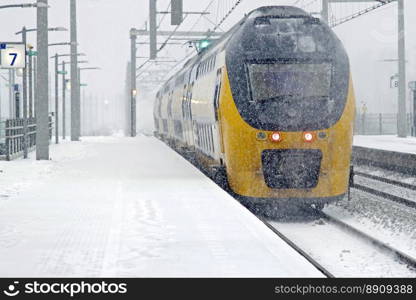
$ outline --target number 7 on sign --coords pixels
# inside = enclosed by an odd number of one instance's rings
[[[18,55],[17,53],[9,53],[9,57],[10,56],[14,57],[12,59],[11,66],[14,66],[15,63]]]

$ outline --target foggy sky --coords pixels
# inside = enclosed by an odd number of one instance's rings
[[[88,83],[87,92],[103,98],[121,98],[124,92],[126,65],[129,58],[129,28],[134,27],[142,29],[148,17],[148,0],[78,0],[78,23],[79,51],[86,53],[91,66],[102,67],[101,71],[87,71],[82,74],[83,82]],[[389,88],[389,76],[397,72],[396,64],[379,61],[397,57],[397,4],[392,4],[387,7],[336,28],[336,32],[344,43],[350,56],[357,95],[358,103],[365,101],[371,110],[383,112],[393,110],[397,91]],[[24,24],[28,28],[35,27],[36,15],[35,9],[0,9],[0,41],[18,41],[20,37],[14,35]],[[404,2],[407,10],[406,19],[407,33],[408,81],[416,80],[415,63],[416,42],[414,38],[416,29],[414,25],[416,14],[416,2],[408,0]],[[296,0],[244,0],[223,26],[224,31],[239,20],[244,14],[257,7],[264,5],[293,4]],[[62,26],[69,28],[69,0],[49,0],[49,27]],[[211,0],[202,0],[196,1],[184,0],[184,7],[190,11],[202,11]],[[69,32],[52,32],[49,36],[50,42],[61,42],[69,40]],[[168,55],[175,55],[179,58],[188,50],[186,46],[171,47]],[[49,57],[56,53],[69,53],[69,46],[50,48]],[[198,16],[190,16],[180,30],[187,30],[196,22]],[[208,20],[203,19],[193,28],[197,30],[212,27]],[[34,0],[0,0],[0,4],[30,2]],[[158,0],[158,10],[165,10],[169,2],[168,0]],[[170,18],[166,17],[161,28],[171,30],[175,27],[169,26]],[[138,55],[148,55],[148,47],[139,47]],[[35,34],[29,34],[29,43],[36,45]],[[318,7],[310,6],[309,11],[319,11]],[[208,17],[216,21],[215,15]],[[215,12],[218,7],[209,9]],[[161,57],[167,54],[161,53]]]

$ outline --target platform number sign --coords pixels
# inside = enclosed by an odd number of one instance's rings
[[[0,43],[0,64],[1,68],[25,68],[26,66],[25,55],[25,45],[23,44],[12,44]]]

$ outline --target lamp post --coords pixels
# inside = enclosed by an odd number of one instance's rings
[[[70,62],[66,62],[64,61],[61,63],[62,67],[62,71],[58,71],[57,73],[63,75],[63,79],[62,84],[63,87],[62,92],[62,138],[65,139],[66,137],[66,73],[67,75],[66,66],[68,64],[70,64]],[[70,54],[60,54],[59,57],[69,57],[72,55]],[[77,56],[86,56],[86,54],[84,53],[78,53]],[[87,61],[79,61],[76,63],[87,63]],[[58,106],[56,106],[56,111],[58,111]],[[57,77],[54,79],[57,80]],[[56,95],[56,99],[58,98]]]
[[[23,146],[24,158],[28,158],[27,131],[27,100],[28,96],[27,89],[27,68],[24,68],[23,71]],[[38,39],[38,46],[40,50],[42,43],[44,43],[43,39],[40,44],[39,42],[40,38],[39,35],[44,39],[46,35],[46,44],[47,42],[48,31],[66,31],[67,29],[63,27],[58,27],[48,28],[47,25],[47,0],[39,0],[35,7],[39,8],[38,9],[38,21],[40,16],[42,20],[46,18],[46,22],[40,24],[44,27],[46,23],[45,33],[39,30]],[[37,32],[40,27],[38,23],[37,28],[28,29],[24,26],[21,31],[17,32],[16,31],[16,35],[22,35],[22,41],[25,46],[27,43],[27,32]],[[48,110],[46,107],[47,131],[48,143],[46,147],[49,148],[49,125]],[[38,136],[44,137],[45,134],[42,135],[43,131],[41,125],[40,127],[37,121],[37,128],[38,130],[36,135],[38,141]],[[48,156],[49,160],[48,148],[47,150],[43,150],[44,155],[40,155],[44,157]],[[42,86],[37,86],[34,88],[38,91],[44,91]],[[38,77],[44,75],[40,72],[36,72]],[[45,149],[45,143],[43,142],[41,148]],[[47,84],[46,87],[46,100],[48,95],[47,90]],[[36,104],[39,99],[35,99]],[[37,158],[38,156],[38,146],[37,149]],[[25,62],[27,59],[25,54],[25,56]],[[48,82],[47,77],[45,82]],[[29,111],[33,110],[30,107]],[[39,17],[39,11],[41,12]],[[40,80],[37,78],[37,82]],[[29,84],[31,87],[32,83]],[[31,62],[31,59],[28,60]],[[47,100],[46,105],[47,107]],[[46,67],[47,70],[47,64]]]
[[[65,55],[60,55],[56,53],[55,56],[54,56],[50,58],[54,58],[55,62],[55,143],[58,144],[59,142],[59,98],[58,91],[59,93],[58,78],[58,72],[59,74],[58,65],[59,61],[58,60],[60,56],[67,56]],[[64,42],[62,43],[56,43],[50,44],[47,46],[54,46],[71,45],[71,43]]]
[[[28,156],[27,129],[28,127],[27,120],[27,70],[26,65],[27,57],[26,52],[24,56],[25,64],[25,68],[23,68],[23,146],[24,158],[26,159]],[[26,48],[27,39],[26,36],[26,27],[23,27],[22,32],[22,41]]]
[[[66,61],[62,62],[62,86],[62,139],[66,140],[66,115],[65,117],[66,111],[66,87],[66,65]]]
[[[14,116],[14,101],[13,96],[14,92],[13,91],[15,79],[15,70],[11,69],[9,69],[9,101],[10,103],[9,108],[9,112],[10,116]],[[28,3],[16,4],[0,5],[0,9],[17,8],[35,8],[42,7],[46,8],[50,7],[46,4],[41,2],[36,2],[38,3]]]
[[[32,118],[33,118],[33,68],[33,58],[36,54],[36,51],[32,51],[33,47],[34,46],[29,46],[28,57],[28,77],[29,85],[28,89],[29,105],[29,119]]]

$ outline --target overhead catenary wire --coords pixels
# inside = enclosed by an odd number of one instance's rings
[[[367,7],[363,8],[363,6],[359,7],[359,9],[354,11],[350,11],[350,13],[346,16],[338,17],[338,18],[334,16],[331,20],[330,25],[331,27],[335,27],[344,23],[345,23],[362,16],[376,11],[380,11],[381,8],[387,8],[388,6],[389,5],[393,3],[397,3],[396,0],[387,0],[384,2],[380,2]]]
[[[231,7],[225,12],[225,16],[221,19],[219,23],[213,24],[213,22],[207,18],[206,18],[205,14],[210,8],[214,3],[216,1],[218,1],[217,10],[217,20],[218,18],[219,6],[220,0],[211,0],[198,18],[188,31],[189,34],[204,17],[209,20],[214,27],[208,32],[213,32],[218,29],[223,31],[220,27],[223,22],[228,18],[235,9],[243,0],[236,0],[232,1]],[[183,23],[176,26],[172,33],[162,44],[158,50],[158,52],[162,51],[170,40],[174,34],[180,27]],[[194,53],[191,52],[178,62],[172,69],[174,69]],[[139,70],[146,66],[149,67],[148,63],[153,61],[148,58],[142,65],[136,69]],[[162,23],[164,18],[162,18],[160,23],[158,27],[159,28],[161,23]],[[187,16],[185,14],[185,19]],[[147,69],[143,70],[144,71]]]

